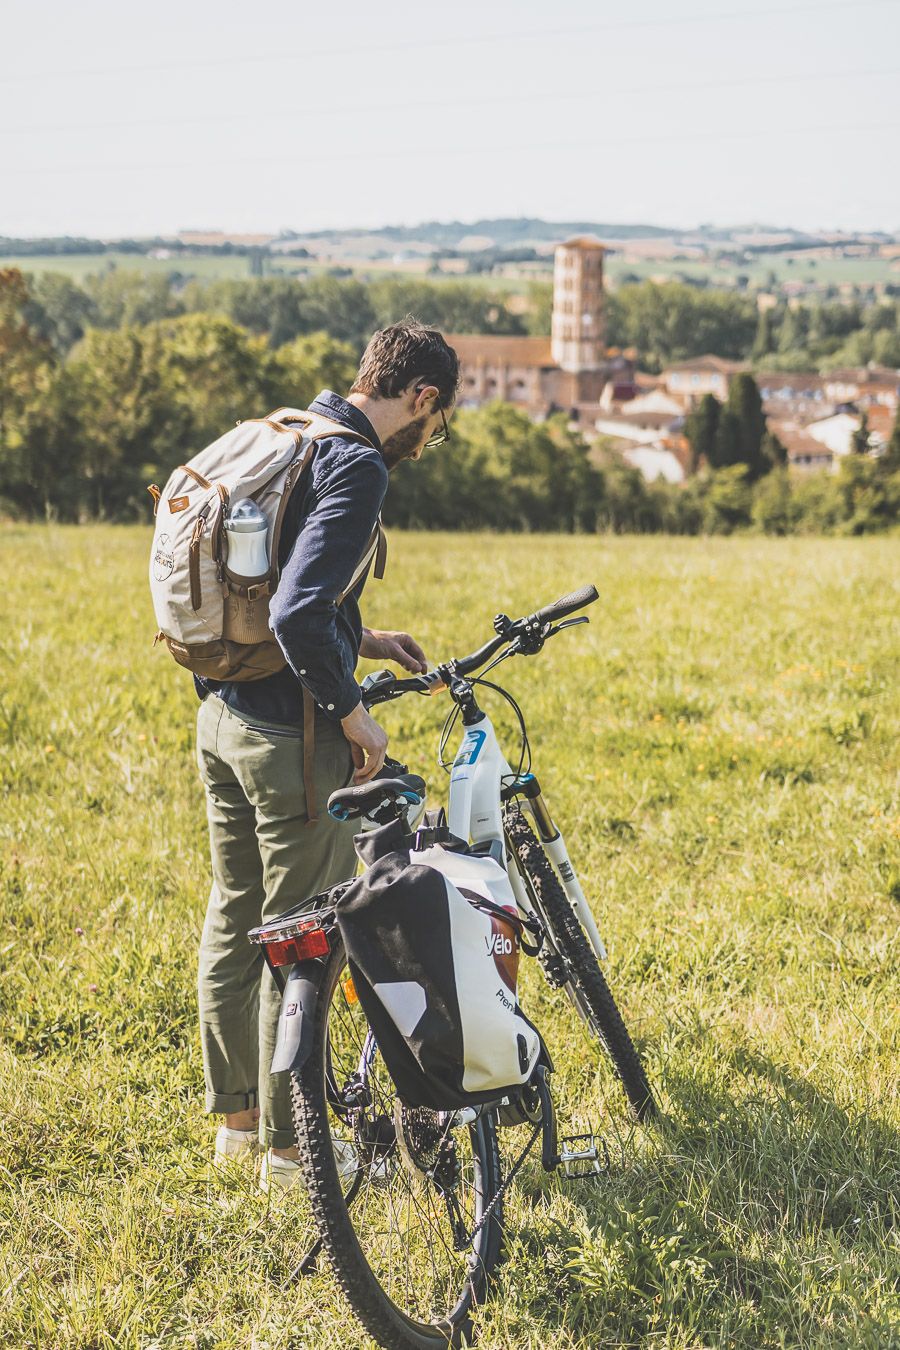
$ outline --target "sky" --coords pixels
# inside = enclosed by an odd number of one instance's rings
[[[150,236],[188,229],[276,232],[526,215],[549,219],[672,225],[764,223],[797,228],[900,231],[900,0],[682,0],[637,0],[629,6],[604,0],[452,0],[448,3],[261,1],[241,5],[192,0],[129,6],[117,0],[80,0],[80,4],[3,0],[0,26],[0,235]]]

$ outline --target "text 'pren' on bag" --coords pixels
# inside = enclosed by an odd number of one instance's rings
[[[337,435],[369,446],[365,437],[340,423],[306,411],[283,407],[265,418],[242,421],[171,474],[163,489],[150,486],[155,508],[155,528],[148,575],[158,630],[156,641],[163,641],[176,661],[194,674],[218,681],[251,681],[278,672],[287,662],[269,627],[269,603],[278,581],[278,553],[284,515],[290,496],[308,467],[318,439]],[[376,577],[383,575],[386,546],[380,518],[356,566],[347,590],[351,590],[374,563]],[[250,539],[239,532],[250,527],[265,531],[256,550],[245,547]],[[256,555],[265,569],[250,576],[236,570]],[[243,504],[229,532],[229,508]]]
[[[522,926],[506,871],[492,858],[473,855],[460,841],[416,851],[413,839],[396,823],[356,837],[356,850],[368,868],[335,904],[335,917],[344,944],[355,989],[400,1097],[409,1105],[441,1110],[479,1104],[499,1097],[528,1081],[543,1051],[541,1036],[519,1008],[516,985]]]

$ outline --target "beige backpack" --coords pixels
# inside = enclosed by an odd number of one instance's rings
[[[156,641],[164,641],[175,660],[195,674],[219,681],[250,681],[278,672],[287,662],[269,627],[269,603],[278,581],[278,555],[281,530],[288,501],[321,438],[336,435],[370,446],[364,436],[322,416],[284,407],[266,418],[243,421],[173,472],[162,491],[154,484],[149,489],[155,501],[155,526],[149,577],[158,630]],[[230,501],[251,497],[268,520],[267,551],[270,572],[262,578],[248,579],[229,571],[224,520]],[[345,591],[351,590],[374,562],[376,578],[383,575],[386,543],[379,519]]]

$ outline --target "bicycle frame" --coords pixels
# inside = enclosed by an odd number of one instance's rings
[[[532,816],[538,835],[565,892],[599,959],[607,959],[606,949],[569,856],[564,838],[552,819],[534,774],[518,776],[510,769],[490,719],[483,714],[478,722],[463,729],[463,736],[451,769],[448,817],[450,832],[475,844],[499,841],[516,902],[525,915],[531,912],[522,878],[513,860],[506,857],[502,819],[503,797],[519,796],[522,808]]]

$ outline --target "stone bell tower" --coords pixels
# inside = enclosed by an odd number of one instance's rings
[[[554,362],[565,371],[575,373],[598,370],[605,366],[605,336],[603,271],[604,245],[593,236],[577,236],[559,245],[555,248],[551,340],[551,349]]]

